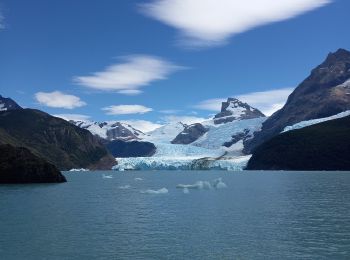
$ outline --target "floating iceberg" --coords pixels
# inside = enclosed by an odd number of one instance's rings
[[[228,188],[227,187],[227,186],[222,180],[222,178],[217,178],[219,179],[215,179],[212,183],[208,181],[198,181],[193,184],[179,184],[175,187],[181,190],[182,188],[184,193],[188,193],[189,191],[189,189],[197,189],[199,190],[208,189],[208,190],[213,188],[218,189]]]
[[[212,187],[210,183],[211,182],[205,181],[197,181],[196,183],[192,184],[179,184],[175,187],[177,188],[188,189],[211,189]]]
[[[217,189],[220,189],[227,188],[227,186],[222,180],[222,178],[219,178],[215,180],[214,181],[213,187]]]
[[[81,168],[77,169],[79,168],[75,168],[68,170],[71,172],[78,172],[85,171],[83,172],[88,171],[89,171],[89,169]]]
[[[151,194],[164,194],[168,193],[168,189],[166,188],[162,188],[158,190],[147,189],[149,190],[140,191],[142,192],[140,193]]]

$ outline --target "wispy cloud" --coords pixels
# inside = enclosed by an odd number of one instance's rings
[[[295,88],[282,88],[284,89],[269,90],[271,91],[255,92],[249,93],[237,96],[238,99],[249,104],[254,107],[258,108],[260,110],[266,115],[270,116],[271,115],[275,112],[283,107],[287,100],[289,95],[291,94],[294,89]]]
[[[200,123],[204,121],[208,120],[208,118],[197,117],[193,116],[179,116],[172,115],[168,116],[165,116],[161,118],[166,124],[169,123],[174,123],[181,122],[185,124],[189,124]]]
[[[162,126],[161,124],[160,124],[145,120],[135,120],[131,119],[133,120],[125,120],[119,121],[123,123],[129,124],[133,127],[145,133],[148,132],[152,131]]]
[[[53,115],[53,116],[61,118],[67,121],[73,120],[76,121],[85,121],[90,119],[90,116],[86,115],[78,114],[57,114]]]
[[[255,92],[231,96],[237,98],[242,101],[247,103],[252,106],[262,111],[265,115],[269,116],[278,110],[283,107],[288,97],[295,88],[284,88],[282,89],[278,89],[259,92]],[[205,100],[194,106],[194,107],[198,109],[216,112],[220,111],[222,102],[227,100],[227,98],[217,98]]]
[[[87,104],[78,97],[73,95],[65,94],[59,91],[55,91],[53,92],[37,92],[35,95],[35,99],[41,104],[49,107],[58,108],[73,109],[79,107],[85,106]]]
[[[5,29],[4,17],[2,13],[1,12],[0,10],[0,30],[3,29]]]
[[[103,91],[115,91],[127,95],[136,95],[142,93],[141,88],[146,86],[155,81],[167,79],[169,75],[179,70],[184,68],[158,57],[143,55],[135,55],[131,56],[123,57],[123,62],[109,66],[104,71],[96,72],[89,76],[79,76],[74,78],[74,82],[78,84],[86,87]]]
[[[153,111],[153,109],[142,105],[113,105],[111,106],[110,106],[102,108],[102,110],[106,111],[106,114],[109,115],[118,115],[137,114],[142,114]]]
[[[331,2],[331,0],[153,0],[153,2],[142,4],[140,8],[143,13],[179,30],[180,34],[180,39],[186,46],[210,46],[223,44],[232,36],[246,31],[259,26],[292,18],[306,12],[325,5]]]

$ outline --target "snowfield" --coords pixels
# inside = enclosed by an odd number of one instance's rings
[[[217,149],[221,147],[225,142],[229,142],[231,140],[232,136],[243,132],[247,129],[251,137],[255,131],[260,131],[262,124],[267,118],[256,118],[254,119],[242,120],[238,120],[219,125],[209,124],[202,123],[207,127],[209,127],[209,131],[197,140],[191,145],[202,147],[209,149]]]

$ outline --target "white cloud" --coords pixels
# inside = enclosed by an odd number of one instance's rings
[[[185,124],[189,124],[200,123],[204,121],[208,120],[208,118],[204,118],[192,116],[180,116],[170,115],[172,116],[167,116],[160,118],[166,123],[174,123],[181,122]]]
[[[0,13],[0,30],[5,28],[4,20],[4,16]]]
[[[259,92],[255,92],[239,95],[234,95],[231,97],[235,97],[240,100],[247,103],[252,106],[262,111],[265,115],[269,116],[278,110],[283,107],[288,97],[292,92],[295,88],[284,88],[282,89],[278,89]],[[211,99],[205,100],[194,106],[195,108],[210,111],[219,112],[221,108],[221,102],[227,101],[227,98],[217,98],[215,99]]]
[[[325,5],[331,2],[331,0],[154,0],[152,3],[146,3],[141,5],[141,11],[147,15],[156,19],[179,30],[182,42],[189,46],[211,46],[225,43],[233,35],[244,32],[255,27],[292,18],[306,12]]]
[[[269,90],[271,91],[256,92],[239,95],[236,97],[240,100],[247,103],[252,106],[262,111],[265,115],[269,116],[271,115],[278,110],[283,107],[286,102],[289,95],[293,92],[294,88],[282,88],[284,89]]]
[[[222,98],[213,98],[215,99],[210,99],[202,101],[193,107],[199,109],[204,110],[216,112],[220,111],[221,107],[221,103],[227,100],[228,99]]]
[[[154,81],[167,79],[170,74],[185,67],[178,66],[170,62],[158,57],[143,55],[136,55],[124,57],[124,63],[115,64],[108,67],[103,71],[99,72],[96,72],[89,76],[79,76],[74,78],[74,81],[78,84],[87,87],[104,91],[116,91],[121,94],[132,95],[136,95],[142,93],[141,88],[148,85]]]
[[[138,89],[124,89],[126,90],[121,90],[117,92],[120,94],[129,95],[131,96],[140,94],[144,91],[142,91]]]
[[[145,133],[148,132],[152,131],[162,126],[162,124],[154,123],[150,121],[142,120],[135,120],[131,119],[133,120],[125,120],[119,121],[123,123],[129,124],[133,127]]]
[[[57,114],[53,115],[53,116],[61,118],[67,121],[73,120],[76,121],[86,121],[90,119],[90,116],[86,115],[78,114]]]
[[[55,91],[53,92],[37,92],[35,95],[35,99],[41,104],[50,107],[58,108],[73,109],[79,107],[85,106],[87,104],[78,97],[73,95],[65,94],[59,91]]]
[[[153,109],[151,108],[140,105],[112,105],[114,106],[110,106],[102,108],[102,110],[106,111],[106,114],[111,115],[118,115],[137,114],[142,114],[153,111]]]

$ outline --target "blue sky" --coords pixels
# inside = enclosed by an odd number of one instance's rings
[[[350,35],[347,27],[350,2],[346,0],[286,0],[282,1],[262,0],[200,0],[129,0],[125,1],[105,0],[100,1],[68,0],[55,1],[51,0],[0,0],[0,94],[15,99],[21,106],[41,109],[52,114],[74,114],[88,116],[95,120],[145,120],[155,122],[171,121],[183,117],[207,118],[219,108],[221,100],[235,95],[269,114],[282,105],[289,92],[308,75],[311,69],[323,61],[327,54],[340,48],[350,49]]]

